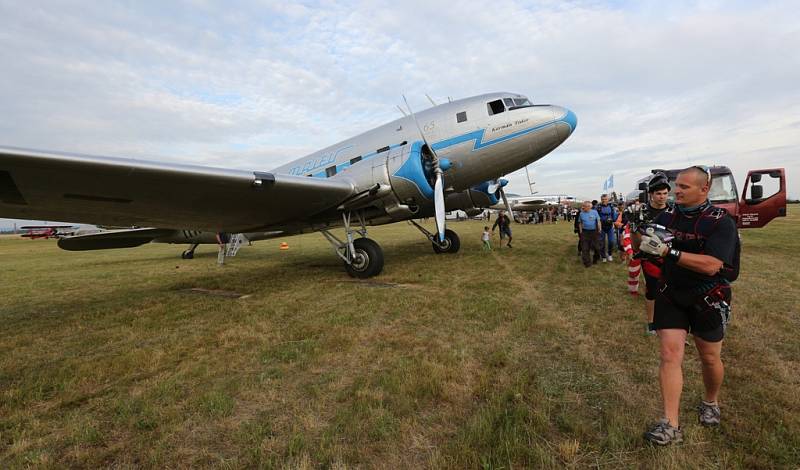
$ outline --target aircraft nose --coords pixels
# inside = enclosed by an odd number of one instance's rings
[[[574,131],[577,125],[577,117],[575,113],[569,109],[557,106],[553,106],[553,110],[558,134],[562,141],[566,140]]]

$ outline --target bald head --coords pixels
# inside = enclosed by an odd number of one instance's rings
[[[702,187],[709,184],[709,174],[705,171],[695,166],[693,166],[679,172],[679,175],[684,175],[688,176],[692,178],[695,185]]]

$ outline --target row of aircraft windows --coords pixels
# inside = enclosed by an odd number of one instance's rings
[[[325,169],[326,177],[331,177],[337,174],[337,169],[336,165],[335,165],[328,167]],[[350,165],[353,165],[358,162],[362,160],[362,156],[358,156],[351,159],[350,160]],[[314,176],[312,175],[314,174],[308,174],[305,176],[310,177]]]
[[[337,174],[337,169],[336,164],[332,166],[328,167],[325,170],[326,177],[331,177]],[[351,166],[361,161],[363,157],[360,155],[348,160]],[[381,153],[390,150],[390,146],[386,146],[377,150],[376,153]],[[407,141],[404,141],[399,144],[401,146],[407,144]],[[314,174],[307,174],[306,177],[312,177]]]

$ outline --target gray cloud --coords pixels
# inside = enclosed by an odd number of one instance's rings
[[[800,113],[800,32],[793,2],[736,3],[694,2],[535,2],[512,1],[447,3],[434,1],[394,2],[285,3],[272,1],[133,3],[38,2],[22,8],[15,2],[0,0],[4,27],[0,34],[0,114],[0,144],[245,168],[271,168],[400,116],[394,108],[407,93],[415,110],[428,106],[423,93],[442,99],[502,90],[526,93],[536,101],[565,105],[579,114],[578,130],[562,147],[532,167],[541,191],[590,195],[598,193],[606,177],[613,172],[618,187],[626,189],[647,169],[696,162],[729,164],[742,179],[747,168],[786,165],[791,177],[800,167],[789,151],[800,143],[797,127]],[[510,175],[514,192],[526,193],[524,171]],[[790,178],[790,192],[800,196],[800,185]]]

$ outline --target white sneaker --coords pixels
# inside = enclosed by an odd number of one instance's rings
[[[607,262],[607,258],[602,258],[602,262],[605,263]]]
[[[613,260],[612,256],[610,254],[607,258],[607,261],[612,262]]]

